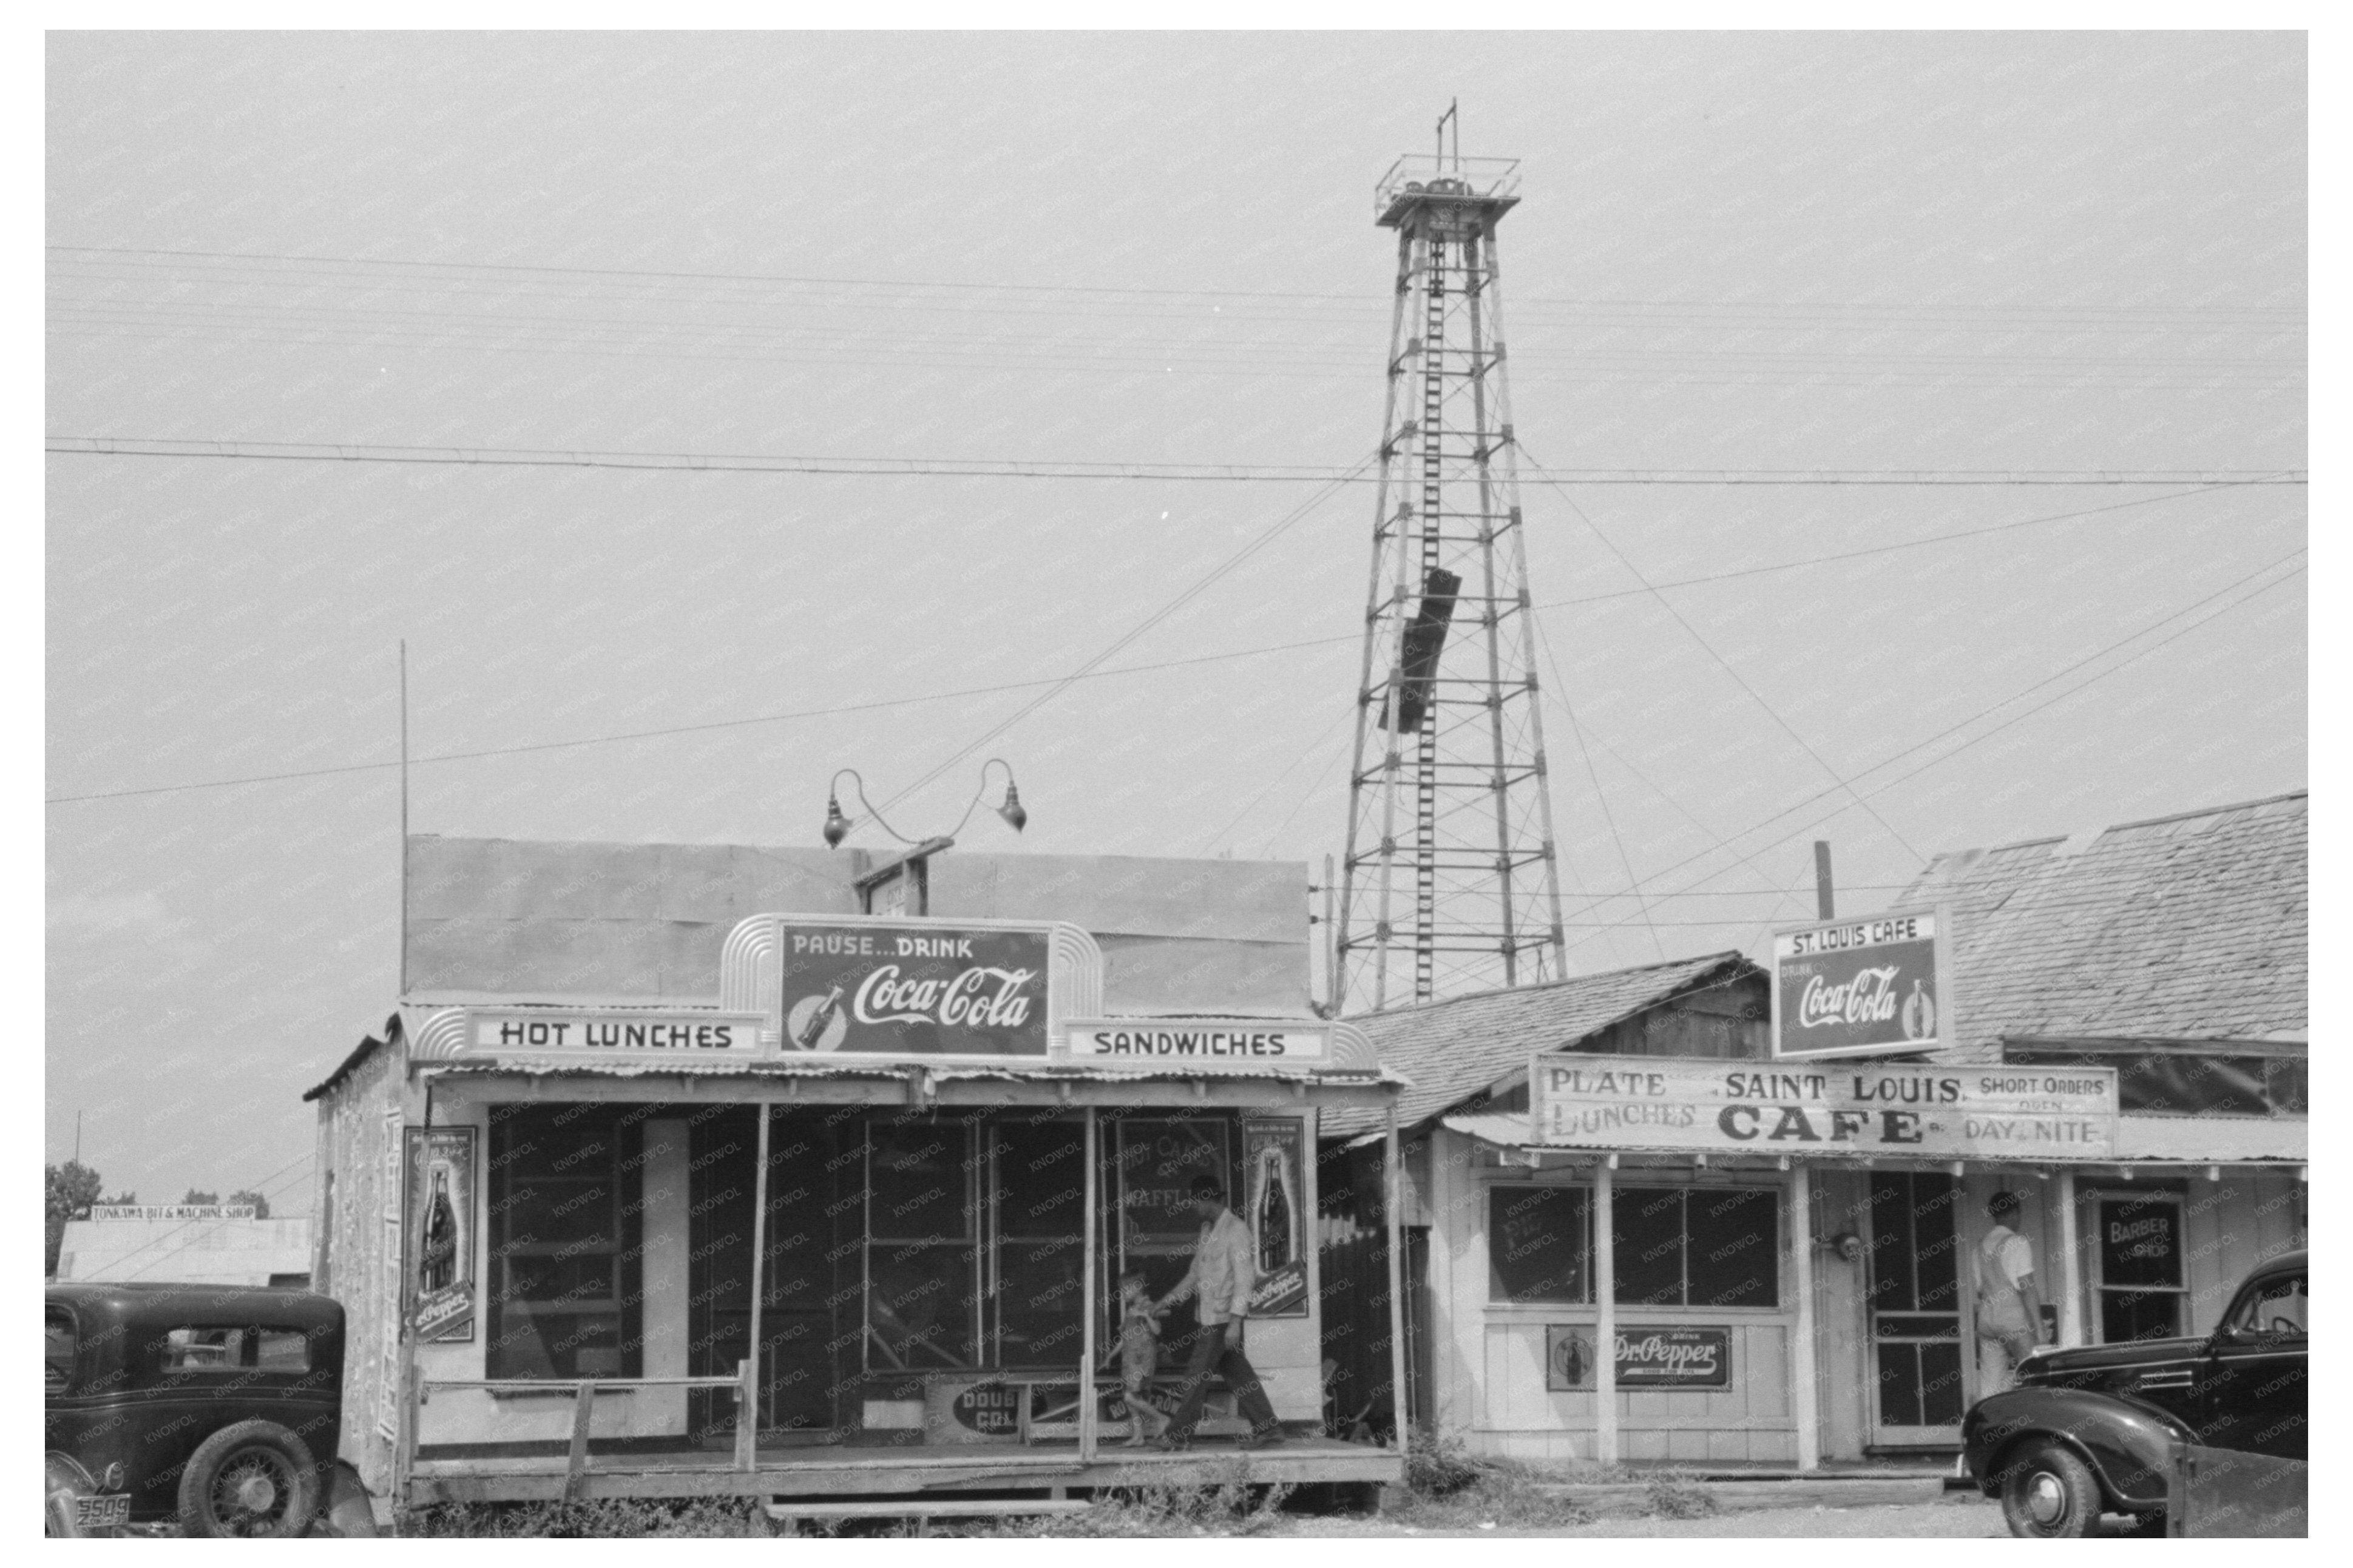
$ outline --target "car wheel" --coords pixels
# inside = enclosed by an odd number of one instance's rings
[[[2089,1536],[2097,1528],[2101,1511],[2100,1490],[2087,1466],[2073,1453],[2057,1443],[2044,1442],[2030,1446],[2006,1463],[2001,1496],[2006,1522],[2013,1536],[2031,1538],[2063,1538]]]
[[[195,1537],[291,1538],[301,1534],[318,1508],[320,1478],[309,1447],[290,1430],[274,1422],[250,1419],[220,1429],[198,1447],[183,1471],[178,1498],[179,1519],[185,1535]]]

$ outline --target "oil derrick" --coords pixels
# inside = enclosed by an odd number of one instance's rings
[[[1376,186],[1377,224],[1398,231],[1398,268],[1350,795],[1347,846],[1335,938],[1335,1000],[1345,1015],[1563,976],[1565,950],[1540,715],[1497,267],[1496,224],[1518,201],[1517,161],[1448,156],[1442,138],[1437,155],[1402,157]]]

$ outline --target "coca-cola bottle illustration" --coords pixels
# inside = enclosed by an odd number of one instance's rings
[[[843,994],[843,986],[836,982],[828,994],[809,1014],[802,1027],[794,1035],[794,1043],[799,1049],[815,1050],[839,1012]]]
[[[1901,1023],[1904,1033],[1908,1039],[1932,1038],[1936,1033],[1936,1016],[1934,996],[1925,989],[1925,981],[1915,978],[1912,993],[1902,1005]]]
[[[423,1225],[419,1260],[418,1289],[420,1297],[427,1297],[449,1288],[455,1281],[458,1241],[457,1224],[448,1191],[448,1171],[438,1167],[433,1172],[433,1185]]]
[[[1296,1242],[1293,1226],[1295,1208],[1289,1188],[1287,1163],[1279,1149],[1263,1150],[1261,1159],[1261,1192],[1254,1221],[1257,1240],[1259,1269],[1263,1275],[1286,1266],[1296,1257]]]

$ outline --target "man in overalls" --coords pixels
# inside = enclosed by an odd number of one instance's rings
[[[1989,1199],[1987,1207],[1993,1225],[1975,1253],[1976,1326],[1979,1368],[1978,1397],[2008,1390],[2018,1364],[2031,1352],[2042,1337],[2043,1306],[2034,1277],[2033,1257],[2030,1243],[2010,1227],[2022,1205],[2018,1193],[1999,1190]]]

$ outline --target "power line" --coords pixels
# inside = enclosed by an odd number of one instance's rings
[[[1559,669],[1553,647],[1541,620],[1531,614],[1530,617],[1554,679],[1553,695],[1568,722],[1570,731],[1577,743],[1603,819],[1614,844],[1629,885],[1638,887],[1629,854],[1601,785],[1580,725],[1567,696],[1567,685]],[[1656,956],[1662,961],[1666,955],[1657,935],[1657,923],[1645,902],[1637,891],[1637,913],[1650,931]],[[1549,779],[1539,774],[1539,788],[1549,789]]]
[[[1272,522],[1253,540],[1078,668],[1051,685],[1015,712],[945,758],[881,804],[884,810],[942,775],[951,767],[984,747],[1056,697],[1073,681],[1095,672],[1103,662],[1183,608],[1336,493],[1342,487],[1335,481],[1324,486],[1296,508]],[[1366,454],[1355,468],[1366,468],[1377,460],[1377,454]]]
[[[1923,740],[1902,748],[1857,773],[1850,783],[1861,780],[1925,749],[2038,690],[2211,604],[2306,553],[2301,548],[2277,559],[2187,605],[2171,612]],[[1938,764],[1991,735],[2084,690],[2212,620],[2248,603],[2298,575],[2305,568],[2299,566],[2239,599],[2217,608],[2179,630],[2059,693],[1865,793],[1878,795]],[[1835,786],[1820,790],[1732,835],[1725,844],[1764,828],[1838,791]],[[1761,853],[1835,816],[1846,806],[1798,826],[1756,851]],[[1655,881],[1714,852],[1718,846],[1696,852],[1651,875],[1645,881]],[[1723,870],[1707,873],[1674,892],[1686,893]]]
[[[1092,671],[1082,677],[1052,677],[891,699],[592,736],[437,754],[410,759],[416,764],[467,761],[661,738],[1029,689],[1074,679],[1101,679],[1357,643],[1361,634],[1345,635]],[[1544,602],[1530,607],[1541,611],[1599,603],[1841,562],[2132,509],[2236,486],[2216,486],[1858,549],[1657,583],[1646,588],[1610,591]],[[145,786],[45,798],[44,805],[53,805],[382,771],[398,767],[396,761],[336,765],[165,785]]]
[[[45,449],[56,455],[440,466],[607,468],[660,471],[1173,480],[1277,480],[1324,483],[1374,483],[1366,468],[1300,464],[1225,464],[947,458],[885,458],[466,447],[375,444],[50,435]],[[1530,459],[1529,469],[1552,480],[1594,485],[1974,487],[1982,488],[2196,486],[2185,495],[2214,489],[2304,487],[2309,480],[2302,469],[2098,470],[1815,470],[1635,468],[1547,469]],[[1973,531],[1985,533],[2029,524],[2022,521]]]
[[[983,283],[903,279],[865,279],[822,276],[704,272],[681,269],[590,268],[503,262],[461,262],[124,247],[52,245],[45,247],[54,253],[186,260],[275,263],[320,268],[396,268],[438,274],[467,272],[830,287],[1143,297],[1331,300],[1357,304],[1385,301],[1388,296],[1368,292],[1188,289],[1037,283]],[[2029,319],[2081,315],[2109,318],[2198,316],[2306,318],[2301,307],[2098,306],[1991,307],[1973,311],[1968,308],[1880,306],[1859,302],[1594,300],[1586,302],[1531,296],[1520,307],[1573,305],[1805,312],[1839,311],[1888,315],[1909,313],[2010,315]]]
[[[1672,602],[1651,586],[1648,579],[1582,510],[1557,481],[1546,478],[1531,455],[1530,462],[1542,482],[1550,486],[1620,563],[1678,623],[1693,639],[1789,738],[1834,780],[1841,775],[1726,659],[1722,657]],[[1917,857],[1919,852],[1889,823],[1858,795],[1855,798],[1880,826],[1908,852]]]

